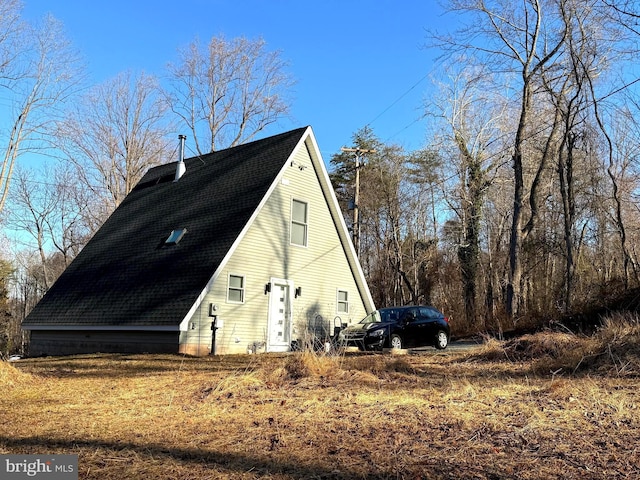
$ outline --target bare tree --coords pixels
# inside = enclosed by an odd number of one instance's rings
[[[10,262],[4,259],[0,259],[0,361],[4,360],[7,356],[19,350],[20,344],[16,344],[16,337],[15,332],[16,322],[12,321],[11,313],[9,303],[9,290],[10,278],[13,273],[13,267]]]
[[[64,153],[65,159],[76,167],[76,174],[91,196],[79,199],[81,205],[90,201],[91,208],[83,209],[89,217],[85,220],[94,232],[120,203],[142,177],[148,168],[171,159],[171,147],[167,139],[171,128],[167,121],[165,104],[161,99],[155,78],[142,74],[134,78],[129,74],[122,74],[96,87],[87,94],[58,126],[57,134],[60,148]]]
[[[27,233],[32,236],[36,243],[36,248],[40,258],[45,289],[49,288],[52,283],[47,267],[46,256],[47,258],[46,245],[47,241],[45,233],[46,219],[53,214],[56,207],[56,198],[52,196],[50,188],[36,188],[45,184],[32,184],[33,172],[25,170],[19,170],[15,187],[15,196],[13,200],[12,225],[15,229]]]
[[[504,90],[514,92],[519,106],[515,127],[510,135],[513,195],[513,203],[509,245],[509,273],[507,282],[505,307],[514,319],[530,311],[533,292],[540,306],[543,289],[547,305],[561,306],[566,311],[572,308],[579,288],[584,285],[588,263],[580,258],[591,247],[585,248],[585,239],[591,229],[597,238],[598,252],[607,251],[611,261],[602,267],[604,278],[611,278],[612,265],[620,262],[624,285],[629,286],[630,274],[638,275],[638,268],[630,240],[629,171],[623,172],[623,165],[629,165],[629,158],[618,164],[615,158],[618,154],[611,123],[613,113],[620,105],[615,96],[637,82],[621,83],[620,79],[627,79],[625,60],[635,61],[629,55],[637,50],[637,2],[624,0],[525,0],[516,3],[499,0],[449,0],[449,10],[465,12],[472,21],[453,35],[435,37],[450,53],[473,52],[476,61],[489,66],[491,80]],[[605,238],[611,239],[606,224],[608,220],[619,238],[608,251],[603,243]],[[605,195],[606,176],[611,184]],[[598,163],[598,154],[608,159]],[[587,216],[594,212],[596,219]]]
[[[383,144],[367,126],[353,134],[352,144],[355,148],[368,152],[364,161],[359,164],[361,189],[358,202],[361,246],[360,260],[372,287],[372,294],[377,304],[386,305],[397,305],[411,303],[432,302],[431,294],[436,282],[434,267],[437,263],[437,244],[435,237],[436,225],[431,225],[436,165],[440,159],[431,151],[419,151],[408,155],[400,146]],[[331,163],[333,167],[331,178],[342,205],[345,218],[350,229],[354,227],[350,210],[355,206],[354,184],[356,167],[352,153],[342,152],[332,156]]]
[[[81,228],[81,218],[76,203],[70,193],[74,185],[73,180],[59,168],[52,172],[46,169],[42,180],[37,180],[38,176],[34,171],[18,168],[11,196],[11,211],[8,217],[8,226],[19,233],[23,242],[27,242],[28,247],[36,250],[40,261],[43,286],[45,291],[49,288],[79,251],[86,241],[87,233]],[[51,262],[52,249],[61,261]],[[28,242],[25,233],[31,237],[32,242]]]
[[[518,81],[519,113],[512,143],[512,158],[514,190],[512,221],[509,249],[510,268],[506,292],[506,308],[508,315],[517,316],[521,303],[520,292],[522,277],[521,251],[525,233],[523,226],[523,207],[529,192],[524,171],[527,139],[530,133],[534,95],[542,77],[557,59],[564,45],[567,32],[561,18],[564,0],[527,0],[516,4],[507,0],[451,0],[449,6],[451,11],[461,11],[472,15],[473,23],[458,31],[455,36],[447,38],[439,37],[443,44],[455,50],[467,50],[482,57],[486,62],[499,71],[516,73]]]
[[[487,83],[490,77],[483,68],[468,67],[463,59],[455,65],[465,65],[459,71],[450,73],[440,87],[441,93],[434,101],[426,106],[428,112],[444,124],[441,143],[442,155],[452,160],[442,165],[449,170],[444,176],[457,179],[457,184],[445,199],[457,219],[459,233],[457,247],[457,254],[460,266],[465,314],[469,325],[485,328],[487,316],[478,317],[477,300],[477,286],[480,267],[482,218],[485,200],[494,178],[495,172],[505,161],[501,142],[505,105],[504,99],[494,93]],[[480,317],[484,322],[477,324]],[[455,227],[451,220],[449,227]]]
[[[15,77],[18,62],[17,57],[20,51],[18,47],[21,35],[21,31],[26,28],[20,17],[20,10],[21,6],[19,0],[0,0],[0,85],[6,88]]]
[[[19,22],[19,3],[9,0],[0,0],[0,87],[9,93],[11,105],[4,115],[8,122],[8,129],[0,135],[0,150],[2,154],[0,170],[0,212],[4,208],[17,159],[22,154],[39,150],[44,145],[52,125],[60,114],[60,105],[71,95],[82,78],[78,65],[78,57],[63,36],[61,24],[52,17],[48,17],[39,25],[32,26]]]
[[[581,8],[571,2],[567,2],[563,18],[567,31],[565,53],[566,65],[562,70],[564,74],[551,79],[545,78],[544,83],[556,112],[556,118],[561,117],[560,135],[555,156],[557,160],[557,168],[563,225],[565,267],[563,304],[565,313],[571,310],[574,293],[577,259],[579,255],[586,222],[582,229],[578,229],[579,210],[579,201],[578,193],[580,165],[588,158],[587,151],[591,149],[589,144],[594,136],[589,134],[590,126],[589,114],[592,101],[586,80],[601,71],[598,56],[604,53],[597,40],[600,36],[597,25],[593,22],[594,10]]]
[[[624,188],[625,180],[625,165],[628,161],[625,154],[621,153],[620,142],[614,142],[614,136],[620,134],[621,128],[615,129],[616,121],[607,121],[607,99],[611,94],[626,91],[628,87],[636,83],[638,79],[615,89],[610,93],[598,99],[596,94],[599,72],[587,71],[585,78],[586,87],[589,91],[597,126],[604,138],[606,165],[606,172],[611,184],[612,190],[611,195],[614,205],[614,225],[620,244],[620,250],[623,268],[623,280],[625,288],[629,286],[631,269],[633,271],[636,282],[640,280],[640,268],[632,252],[632,248],[629,243],[629,235],[624,213],[626,201]],[[601,0],[609,8],[602,14],[612,21],[607,24],[607,29],[615,33],[619,29],[630,34],[626,36],[619,33],[618,38],[608,35],[619,42],[614,49],[630,62],[635,62],[638,54],[637,40],[640,33],[637,22],[640,18],[640,8],[635,0]],[[614,116],[626,115],[629,106],[639,112],[637,96],[631,95],[624,98],[627,104],[622,106]],[[637,119],[631,118],[629,124],[635,124]],[[583,59],[576,59],[581,65]]]
[[[640,35],[640,29],[638,29],[638,22],[640,19],[640,8],[638,5],[636,0],[602,0],[603,4],[609,7],[611,13],[609,13],[613,20],[624,28],[629,30],[636,35]]]
[[[265,40],[249,40],[243,37],[227,40],[223,36],[213,37],[204,48],[197,40],[180,52],[179,62],[168,66],[171,89],[167,89],[166,96],[173,111],[191,132],[198,154],[208,153],[217,149],[229,147],[251,140],[259,132],[288,114],[290,106],[287,96],[292,80],[285,70],[287,63],[281,59],[279,51],[266,51]]]

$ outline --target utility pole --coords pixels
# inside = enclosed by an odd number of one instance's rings
[[[373,149],[369,149],[351,148],[341,147],[342,152],[355,153],[355,179],[353,217],[353,241],[357,255],[360,256],[360,232],[359,211],[358,207],[360,186],[360,173],[359,173],[361,166],[364,166],[360,161],[362,154],[373,153],[377,152]]]

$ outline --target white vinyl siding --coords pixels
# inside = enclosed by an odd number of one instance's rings
[[[339,314],[343,323],[357,323],[367,314],[357,287],[306,148],[302,146],[292,160],[308,167],[302,170],[296,167],[288,168],[283,177],[289,182],[279,182],[220,274],[202,305],[220,304],[217,316],[220,327],[216,334],[216,354],[245,353],[255,345],[258,352],[266,338],[270,292],[266,292],[266,286],[273,277],[292,281],[292,298],[296,287],[301,287],[302,295],[292,299],[293,329],[292,338],[302,340],[306,329],[315,325],[316,318],[321,317],[328,331],[337,315],[337,289],[349,292],[349,313]],[[295,199],[307,204],[307,216],[306,249],[291,244],[292,204]],[[244,290],[245,304],[227,303],[228,275],[251,270],[251,275],[245,277]],[[201,317],[206,322],[208,313],[203,311]],[[210,325],[205,325],[202,332],[210,331]]]

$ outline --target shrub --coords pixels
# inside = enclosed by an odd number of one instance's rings
[[[340,369],[339,361],[340,357],[329,355],[311,350],[303,350],[305,351],[295,353],[287,357],[284,367],[288,375],[292,379],[298,379],[308,377],[320,377],[327,378],[335,376]]]
[[[8,362],[0,360],[0,385],[4,386],[9,387],[28,384],[32,382],[33,378],[30,374],[24,373],[20,371]]]

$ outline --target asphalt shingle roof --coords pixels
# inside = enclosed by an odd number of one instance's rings
[[[301,128],[292,131],[199,157],[185,159],[186,173],[178,182],[173,182],[176,166],[175,162],[150,169],[52,287],[23,323],[25,327],[50,325],[93,326],[147,326],[176,327],[189,310],[258,206],[307,129]],[[188,231],[177,245],[165,247],[164,242],[171,232],[179,227]]]

